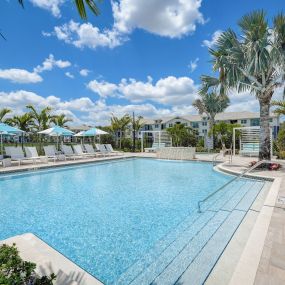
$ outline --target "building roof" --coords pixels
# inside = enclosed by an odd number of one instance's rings
[[[257,112],[252,112],[245,111],[241,112],[226,112],[217,114],[215,119],[218,121],[235,120],[246,119],[250,119],[259,118],[260,116],[261,115]],[[175,119],[182,119],[187,120],[193,122],[199,122],[203,120],[206,116],[197,114],[198,115],[190,115],[176,116],[159,118],[149,119],[144,119],[146,125],[147,124],[155,124],[155,121],[160,120],[161,120],[162,125],[163,124]],[[276,117],[278,116],[274,114],[270,114],[270,117]]]

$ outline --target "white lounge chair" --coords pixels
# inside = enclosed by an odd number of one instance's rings
[[[26,157],[31,159],[36,163],[37,161],[45,163],[48,163],[48,157],[46,156],[39,156],[37,151],[36,147],[24,147],[26,155]]]
[[[96,152],[93,147],[92,145],[88,144],[84,144],[84,147],[86,151],[86,153],[93,154],[96,156],[100,155],[101,156],[103,155],[99,152]]]
[[[74,160],[77,159],[83,158],[83,156],[82,155],[78,155],[74,153],[72,147],[68,145],[62,145],[62,151],[67,158],[73,158]]]
[[[80,156],[87,157],[95,157],[96,155],[95,153],[93,154],[85,152],[83,152],[82,146],[78,144],[79,145],[73,145],[73,149],[75,154]]]
[[[105,147],[107,151],[108,151],[113,154],[119,155],[123,155],[124,153],[119,151],[115,151],[112,146],[111,144],[104,144]]]
[[[50,145],[42,147],[44,148],[45,155],[49,158],[55,160],[53,161],[58,160],[66,160],[66,159],[65,155],[61,154],[59,154],[56,150],[55,146],[53,145]]]
[[[12,161],[16,161],[20,164],[19,165],[24,161],[32,161],[34,164],[35,160],[30,158],[25,157],[25,155],[21,147],[5,147],[5,150],[6,154],[10,156]]]
[[[106,149],[104,145],[100,144],[95,144],[96,150],[100,153],[105,156],[108,155],[110,155],[110,152]]]

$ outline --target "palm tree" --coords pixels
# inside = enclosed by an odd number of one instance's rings
[[[113,115],[112,114],[111,121],[111,128],[113,132],[114,132],[116,136],[117,144],[119,139],[119,147],[121,148],[122,137],[125,135],[125,132],[127,128],[131,121],[131,117],[127,114],[124,115],[124,116],[120,118]]]
[[[52,108],[50,107],[46,107],[39,111],[37,111],[35,107],[32,105],[27,105],[26,108],[27,108],[31,111],[29,113],[32,119],[31,128],[32,129],[33,129],[37,132],[47,129],[50,126],[51,120],[53,117],[51,114]],[[40,151],[41,149],[42,143],[42,139],[40,135],[41,134],[38,134],[39,146]]]
[[[229,105],[229,98],[225,95],[220,95],[214,92],[212,92],[208,93],[202,90],[200,90],[199,94],[200,98],[195,100],[192,104],[198,111],[200,115],[204,114],[204,112],[207,116],[209,121],[209,127],[210,131],[214,127],[215,123],[215,116],[219,113],[223,112]],[[213,142],[213,147],[214,145],[214,136],[212,135],[211,137]]]
[[[208,49],[213,59],[213,67],[214,71],[219,71],[219,80],[208,76],[203,76],[203,91],[207,90],[212,87],[224,94],[231,90],[235,89],[239,92],[248,92],[253,95],[258,99],[260,107],[260,144],[259,159],[270,159],[270,134],[269,119],[270,103],[275,90],[279,87],[283,86],[285,77],[285,17],[282,12],[273,19],[273,27],[269,26],[263,11],[255,11],[244,16],[238,23],[243,35],[239,37],[233,30],[229,29],[222,33],[218,40],[214,49]]]
[[[272,101],[271,105],[274,106],[278,107],[274,110],[274,113],[280,116],[283,115],[285,115],[285,101]]]
[[[134,153],[136,150],[136,141],[137,137],[136,135],[142,127],[144,125],[143,118],[142,116],[138,116],[137,118],[133,118],[132,122],[133,132],[134,143],[133,148]]]
[[[65,114],[59,114],[61,115],[56,115],[51,118],[51,122],[61,127],[66,127],[66,123],[70,122],[73,120],[69,118],[67,118]]]
[[[35,107],[32,105],[27,105],[26,108],[27,108],[31,111],[29,113],[33,121],[32,124],[32,128],[36,130],[38,132],[46,129],[49,128],[51,121],[53,117],[51,114],[52,108],[50,107],[46,107],[43,109],[39,111],[37,111]]]
[[[30,128],[33,122],[33,118],[32,118],[30,113],[25,113],[25,114],[12,117],[12,118],[6,120],[12,125],[15,126],[21,130],[26,131],[24,132],[29,132],[30,130]]]
[[[77,10],[81,18],[85,20],[87,19],[86,7],[88,7],[91,12],[97,16],[101,13],[100,12],[98,8],[95,0],[74,0]],[[19,4],[23,7],[24,7],[24,0],[18,0]]]
[[[0,110],[0,122],[5,122],[6,120],[4,118],[6,115],[12,112],[11,110],[7,108],[4,108]]]
[[[7,119],[7,122],[13,126],[15,126],[21,130],[25,132],[29,132],[30,130],[30,128],[33,122],[33,118],[31,117],[30,113],[26,113],[22,115],[14,116],[13,118]],[[23,132],[22,134],[22,138],[21,140],[22,146],[23,148],[24,138],[23,140],[24,134]]]

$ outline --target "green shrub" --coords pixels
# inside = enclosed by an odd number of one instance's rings
[[[23,261],[20,256],[15,244],[11,246],[5,244],[0,247],[0,284],[3,285],[52,285],[54,280],[56,279],[56,275],[52,274],[48,277],[48,276],[39,277],[35,272],[36,264],[31,262]]]

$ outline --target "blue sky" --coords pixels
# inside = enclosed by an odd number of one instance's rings
[[[25,0],[25,10],[13,0],[5,0],[0,3],[0,30],[7,40],[0,40],[1,55],[0,68],[0,107],[11,107],[15,113],[24,113],[26,104],[34,104],[39,108],[51,105],[57,113],[65,113],[74,120],[74,124],[87,123],[94,125],[107,124],[111,113],[119,115],[133,111],[145,117],[155,117],[196,113],[191,104],[197,95],[200,75],[212,73],[207,48],[212,45],[220,32],[230,27],[238,30],[237,21],[246,13],[256,9],[265,9],[269,19],[284,9],[284,0],[274,0],[229,1],[221,0],[209,1],[189,0],[131,0],[103,1],[99,6],[101,14],[98,18],[90,14],[87,22],[80,19],[74,6],[68,0]],[[258,104],[254,97],[247,94],[237,94],[233,92],[230,96],[231,104],[227,111],[258,110]]]

